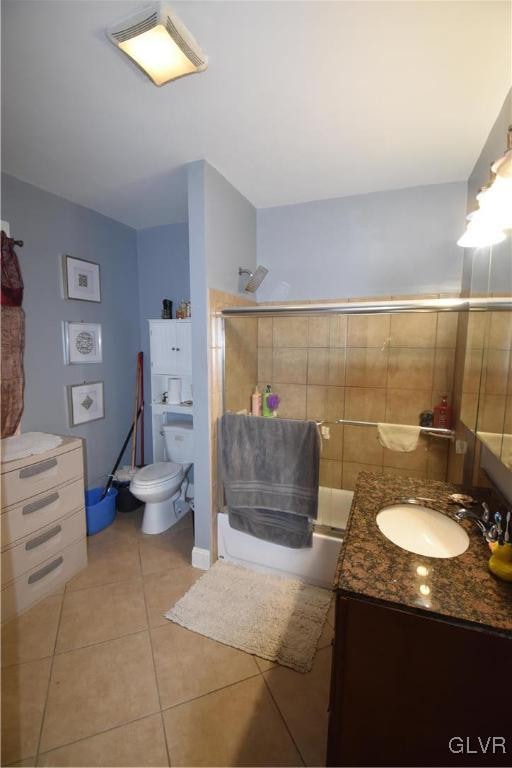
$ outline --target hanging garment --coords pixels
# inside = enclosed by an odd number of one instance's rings
[[[25,315],[21,307],[23,296],[23,282],[17,257],[14,248],[14,241],[1,231],[1,353],[2,363],[1,398],[1,438],[8,437],[15,433],[19,425],[23,411],[24,379],[23,357],[25,341]]]

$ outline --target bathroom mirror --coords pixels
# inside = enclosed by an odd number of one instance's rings
[[[480,391],[483,368],[484,352],[488,318],[488,312],[460,312],[458,345],[464,351],[463,358],[463,377],[461,389],[460,414],[460,422],[475,435],[477,428]],[[492,251],[491,247],[473,249],[469,273],[470,280],[463,290],[463,296],[470,298],[487,298],[489,294],[491,255]]]
[[[485,313],[485,321],[482,325],[483,348],[476,433],[480,440],[508,469],[512,469],[512,311],[492,312]],[[489,273],[488,296],[510,298],[512,294],[512,237],[510,233],[505,241],[492,247],[489,256]]]

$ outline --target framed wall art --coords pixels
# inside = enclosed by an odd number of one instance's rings
[[[85,382],[81,384],[67,386],[69,413],[69,423],[71,427],[101,419],[105,417],[104,405],[103,382]]]
[[[72,322],[67,321],[63,322],[64,354],[66,364],[89,364],[102,362],[102,338],[101,325],[97,324],[81,322]]]
[[[66,298],[86,301],[101,302],[100,277],[100,269],[99,264],[65,255],[63,260],[64,268],[64,285]]]

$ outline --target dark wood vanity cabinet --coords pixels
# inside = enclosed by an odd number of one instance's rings
[[[327,762],[327,766],[461,766],[512,765],[512,642],[509,637],[463,624],[338,592],[331,686]]]

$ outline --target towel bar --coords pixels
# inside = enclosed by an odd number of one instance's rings
[[[337,419],[333,421],[327,420],[317,421],[317,426],[332,424],[339,424],[357,426],[366,426],[377,427],[379,423],[375,422],[345,419]],[[454,440],[455,433],[454,430],[444,428],[428,427],[424,427],[420,426],[419,428],[422,433],[429,434],[433,436]]]

